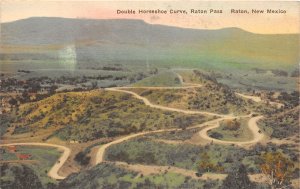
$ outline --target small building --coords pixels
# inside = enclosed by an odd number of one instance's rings
[[[29,154],[16,154],[19,160],[27,160],[31,158],[31,155]]]

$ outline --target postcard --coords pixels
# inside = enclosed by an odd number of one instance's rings
[[[58,1],[31,0],[27,1],[4,1],[0,3],[0,189],[214,189],[267,189],[300,188],[299,114],[300,10],[300,3],[295,1],[99,1],[62,0]]]

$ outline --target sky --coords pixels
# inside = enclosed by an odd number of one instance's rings
[[[271,34],[294,33],[300,33],[300,2],[287,2],[279,1],[275,2],[247,1],[233,1],[231,2],[217,1],[212,2],[206,1],[134,1],[130,2],[126,1],[70,1],[58,1],[28,0],[24,1],[12,0],[0,0],[0,20],[2,23],[9,22],[30,17],[54,17],[77,18],[102,19],[141,19],[148,23],[155,24],[159,24],[175,26],[187,28],[206,29],[217,29],[231,27],[237,27],[253,33]],[[127,9],[137,10],[153,9],[180,10],[186,10],[189,14],[168,14],[164,15],[142,14],[117,14],[117,10],[129,10]],[[246,9],[250,12],[254,9],[259,9],[264,10],[269,9],[286,11],[285,14],[231,14],[231,9]],[[190,9],[197,9],[208,10],[213,9],[218,10],[222,10],[224,14],[191,14]]]

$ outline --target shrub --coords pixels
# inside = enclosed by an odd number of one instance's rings
[[[84,166],[89,164],[91,157],[87,156],[86,155],[84,152],[81,152],[77,153],[74,159],[74,160],[78,162],[79,164]]]

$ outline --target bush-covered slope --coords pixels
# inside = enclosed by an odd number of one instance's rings
[[[196,70],[186,77],[192,77],[190,78],[183,78],[189,81],[193,81],[193,83],[200,83],[204,86],[195,88],[183,89],[163,89],[159,90],[147,89],[130,89],[149,99],[153,103],[167,106],[186,109],[207,111],[211,112],[215,112],[224,114],[235,113],[246,113],[247,111],[245,107],[247,103],[242,99],[237,97],[231,89],[227,86],[219,83],[213,78],[208,75]]]
[[[154,130],[164,128],[190,126],[190,125],[204,121],[206,118],[200,115],[185,115],[174,112],[163,111],[151,108],[145,105],[140,101],[125,93],[111,92],[100,90],[85,92],[79,92],[59,93],[40,101],[26,104],[20,106],[16,116],[15,124],[17,125],[14,134],[31,131],[35,131],[43,129],[52,128],[56,129],[55,135],[65,140],[87,141],[103,137],[110,137],[148,130]]]

